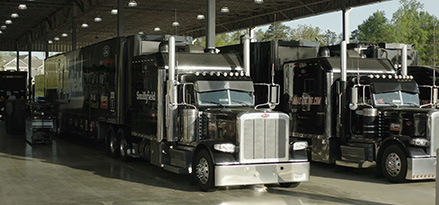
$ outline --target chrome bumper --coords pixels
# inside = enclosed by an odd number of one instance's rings
[[[411,180],[436,179],[436,158],[434,157],[430,157],[428,158],[407,158],[407,172],[406,179]]]
[[[242,185],[265,184],[283,183],[294,182],[301,182],[309,180],[309,173],[310,167],[309,162],[302,162],[296,163],[281,163],[259,164],[237,165],[215,166],[215,186],[225,186]]]

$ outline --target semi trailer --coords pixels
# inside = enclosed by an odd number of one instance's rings
[[[137,35],[112,39],[69,53],[47,59],[46,65],[52,66],[46,73],[47,81],[55,81],[46,83],[58,92],[60,132],[75,132],[94,139],[104,141],[110,155],[126,160],[132,158],[143,157],[153,164],[171,172],[191,174],[191,181],[197,183],[203,191],[208,191],[223,186],[263,184],[279,184],[283,186],[291,186],[309,180],[309,164],[306,154],[307,141],[289,141],[288,129],[290,121],[289,115],[271,110],[278,104],[280,91],[278,85],[271,83],[256,85],[266,87],[269,98],[266,103],[257,105],[254,101],[254,84],[249,75],[249,67],[242,65],[240,58],[233,54],[216,54],[206,53],[190,44],[190,39],[183,37]]]
[[[2,119],[5,111],[5,104],[6,100],[11,99],[19,99],[24,101],[26,98],[27,73],[28,72],[20,71],[0,71],[0,119]]]

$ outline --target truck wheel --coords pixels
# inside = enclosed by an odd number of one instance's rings
[[[214,168],[210,154],[205,150],[203,149],[196,155],[196,159],[193,171],[194,170],[193,174],[195,175],[194,177],[198,184],[201,189],[202,190],[207,192],[209,191],[213,191],[215,190],[214,181]]]
[[[405,179],[407,171],[407,157],[405,153],[401,148],[400,146],[396,145],[391,145],[385,149],[381,163],[381,169],[383,173],[383,174],[389,181],[399,183],[399,182],[403,182],[407,181]]]
[[[288,183],[282,183],[278,184],[281,186],[279,187],[290,188],[294,188],[299,186],[300,184],[300,182],[292,182]]]
[[[124,131],[121,129],[119,129],[118,133],[119,145],[120,157],[122,161],[129,161],[130,158],[128,154],[128,145]]]
[[[118,146],[119,148],[117,137],[116,139],[116,134],[113,127],[110,127],[108,132],[107,139],[107,151],[110,156],[114,158],[116,158],[118,155]]]

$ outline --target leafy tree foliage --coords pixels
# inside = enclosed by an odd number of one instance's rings
[[[437,17],[433,16],[427,12],[423,11],[423,4],[422,4],[416,0],[400,0],[400,6],[393,16],[391,20],[386,19],[384,11],[378,11],[374,13],[353,31],[352,34],[353,41],[360,42],[377,43],[381,42],[388,43],[399,43],[414,44],[419,53],[419,64],[433,65],[434,53],[437,49],[439,43],[434,37],[439,35],[436,28],[438,21]]]

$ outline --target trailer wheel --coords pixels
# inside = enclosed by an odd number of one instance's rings
[[[198,184],[201,189],[202,190],[207,192],[209,191],[213,191],[215,190],[214,181],[214,168],[210,154],[204,149],[199,152],[196,156],[195,166],[193,170],[194,177]]]
[[[291,182],[287,183],[282,183],[278,184],[281,186],[279,187],[290,188],[294,188],[299,186],[300,184],[300,182]]]
[[[389,181],[398,183],[401,182],[406,182],[405,178],[407,171],[407,158],[406,154],[399,145],[391,145],[384,150],[383,157],[381,161],[381,169],[383,173],[383,174]]]
[[[122,161],[129,161],[130,158],[128,154],[128,144],[126,139],[125,132],[124,133],[123,129],[119,129],[118,132],[119,145],[120,157]]]
[[[107,141],[107,151],[110,156],[114,158],[116,158],[118,155],[118,150],[117,148],[119,147],[117,137],[116,139],[116,134],[113,127],[110,127],[108,133],[106,141]]]

